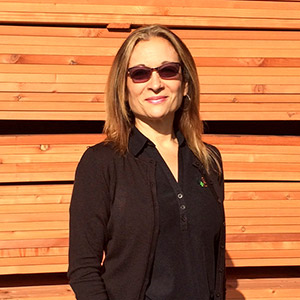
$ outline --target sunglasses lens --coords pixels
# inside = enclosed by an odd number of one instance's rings
[[[129,73],[130,73],[130,77],[132,78],[133,82],[138,83],[145,82],[149,80],[151,76],[152,71],[150,70],[152,69],[141,67],[137,67],[132,69],[131,69]]]
[[[147,82],[150,78],[153,71],[156,70],[159,74],[159,76],[163,79],[171,79],[176,78],[179,72],[180,64],[181,63],[168,63],[166,64],[161,66],[157,68],[150,68],[141,66],[133,67],[129,69],[128,70],[129,75],[135,84],[136,83],[140,83]]]
[[[162,79],[169,79],[173,78],[177,76],[179,71],[179,64],[168,64],[159,68],[159,74]]]

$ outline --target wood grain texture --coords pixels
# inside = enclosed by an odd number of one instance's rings
[[[169,26],[181,37],[191,51],[197,66],[201,88],[200,113],[204,120],[225,121],[300,121],[300,33],[299,1],[196,0],[169,0],[167,6],[160,0],[149,0],[145,5],[136,0],[72,0],[72,4],[67,0],[14,0],[0,2],[0,120],[105,120],[105,87],[109,70],[117,50],[133,28],[143,24],[158,23]],[[69,206],[75,168],[86,147],[104,140],[103,134],[52,135],[0,136],[0,274],[23,274],[67,272]],[[300,265],[300,162],[299,157],[300,141],[298,136],[263,136],[205,135],[204,140],[220,148],[224,162],[226,229],[226,265],[240,271],[245,267],[288,267]],[[300,279],[269,274],[271,278],[227,278],[227,300],[295,300],[300,298]],[[75,296],[68,285],[52,285],[43,286],[6,287],[0,288],[0,299],[63,300],[74,300]]]
[[[248,266],[295,266],[299,265],[300,237],[300,187],[298,182],[283,183],[279,182],[225,182],[225,208],[227,229],[226,260],[227,266],[243,267]],[[67,268],[68,234],[68,212],[72,188],[72,184],[44,184],[25,186],[21,185],[3,186],[0,191],[0,255],[0,274],[65,272]]]
[[[90,146],[99,142],[104,139],[104,135],[99,134],[86,134],[82,135],[70,134],[71,135],[19,136],[4,136],[0,137],[0,145],[2,145],[0,152],[0,182],[56,181],[73,180],[77,163],[85,150]],[[300,181],[300,162],[298,153],[300,149],[300,137],[270,136],[255,136],[205,135],[204,140],[218,147],[222,155],[224,167],[224,175],[226,180],[259,180],[282,181]]]
[[[12,2],[0,1],[0,22],[5,23],[11,22],[18,23],[58,24],[79,25],[83,24],[88,25],[106,26],[113,23],[118,24],[126,24],[141,25],[149,23],[158,23],[178,27],[217,27],[222,28],[226,27],[239,28],[300,29],[299,15],[297,12],[299,9],[299,3],[295,2],[289,2],[283,3],[275,1],[233,1],[224,0],[220,1],[183,1],[174,1],[168,2],[168,6],[164,5],[161,1],[151,1],[142,6],[138,0],[125,1],[101,1],[101,3],[94,1],[76,1],[71,4],[65,1],[54,2],[53,0],[44,2],[32,1],[16,1]]]
[[[226,299],[231,300],[268,300],[272,299],[281,300],[298,300],[300,296],[298,287],[299,287],[300,282],[299,278],[267,278],[245,279],[228,278],[227,283],[227,295]],[[62,284],[60,285],[49,285],[22,287],[0,288],[0,300],[14,300],[20,299],[33,300],[75,300],[75,297],[69,285]]]
[[[105,87],[109,70],[117,50],[129,32],[116,32],[105,29],[79,28],[52,28],[24,26],[1,26],[0,31],[0,69],[0,119],[7,120],[105,120]],[[183,29],[175,31],[190,48],[198,69],[200,85],[200,115],[205,120],[300,120],[300,90],[299,86],[300,74],[300,36],[298,32],[275,32],[256,31],[210,30],[204,31]],[[24,3],[37,9],[40,4]],[[51,6],[54,10],[50,2],[46,6]],[[6,3],[9,7],[14,5]]]

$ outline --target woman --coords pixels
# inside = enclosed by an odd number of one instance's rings
[[[70,252],[69,273],[70,283],[78,299],[94,300],[194,300],[225,299],[224,280],[225,227],[223,205],[223,184],[221,160],[218,150],[213,146],[204,144],[202,140],[202,124],[199,117],[199,86],[197,72],[192,56],[182,41],[168,29],[157,25],[139,28],[128,36],[116,56],[108,79],[107,96],[107,118],[104,130],[108,138],[104,142],[89,148],[82,157],[77,169],[70,210]]]

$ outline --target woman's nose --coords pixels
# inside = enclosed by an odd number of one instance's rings
[[[149,81],[148,85],[150,89],[155,90],[153,91],[161,90],[163,86],[163,83],[161,78],[158,72],[154,70],[152,73],[150,78]]]

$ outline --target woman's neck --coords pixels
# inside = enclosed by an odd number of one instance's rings
[[[155,122],[147,123],[140,120],[136,120],[135,125],[138,130],[156,145],[160,145],[167,144],[171,142],[177,142],[175,136],[173,126],[173,122]]]

